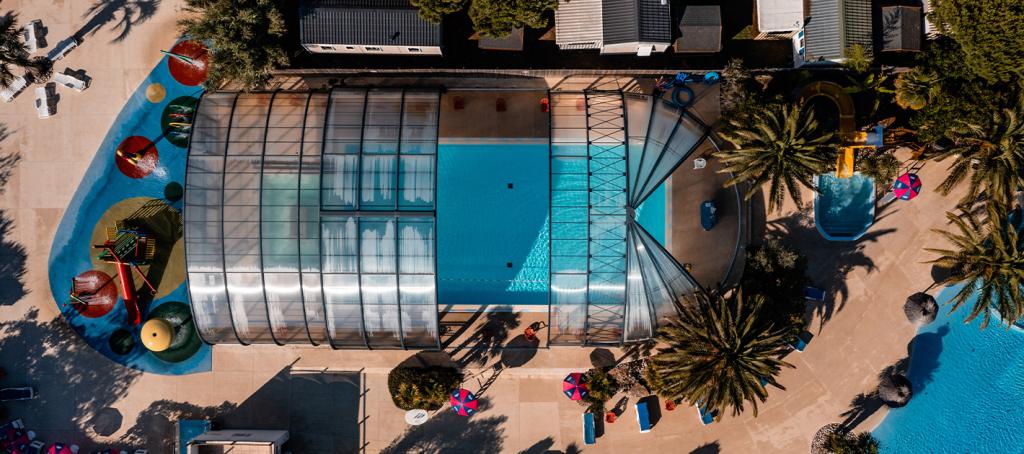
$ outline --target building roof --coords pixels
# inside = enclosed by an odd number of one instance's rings
[[[794,31],[802,28],[805,16],[803,6],[803,0],[757,0],[755,3],[757,18],[757,27],[760,32],[777,32]]]
[[[712,53],[721,51],[721,37],[722,25],[719,5],[688,5],[679,24],[681,35],[675,46],[675,52],[706,53]]]
[[[418,9],[410,5],[409,0],[303,0],[300,9],[300,39],[303,44],[395,45],[400,46],[421,46],[428,47],[441,45],[441,26],[426,21],[419,17]]]
[[[602,10],[602,0],[559,0],[559,5],[555,12],[556,38],[557,45],[563,49],[598,49],[603,41]]]
[[[665,0],[604,0],[602,15],[603,39],[605,44],[613,44],[637,42],[644,42],[667,43],[671,42],[671,15],[669,2]]]
[[[883,51],[921,51],[922,31],[922,11],[920,7],[906,6],[887,6],[882,8],[882,29]]]
[[[855,44],[861,44],[870,54],[872,47],[871,0],[810,0],[810,13],[805,25],[806,61],[825,60],[839,60],[846,57],[846,49]]]

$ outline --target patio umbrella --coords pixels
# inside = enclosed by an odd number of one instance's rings
[[[908,403],[912,395],[912,386],[910,381],[904,375],[897,373],[893,373],[883,376],[878,388],[878,394],[880,399],[887,405],[891,407],[902,407]]]
[[[932,296],[922,292],[918,292],[909,296],[906,300],[904,307],[905,316],[913,323],[929,323],[935,320],[938,309],[937,303]]]
[[[563,393],[572,400],[577,401],[586,397],[588,393],[588,390],[582,373],[571,373],[563,380]]]
[[[899,176],[893,186],[894,195],[900,199],[905,200],[910,200],[918,195],[921,190],[922,184],[918,176],[913,173],[906,173]]]
[[[51,444],[47,451],[48,454],[74,454],[70,446],[66,444],[62,443],[55,443]]]
[[[462,388],[452,391],[450,402],[453,411],[462,416],[470,416],[476,412],[478,407],[478,399],[473,393],[466,389]]]

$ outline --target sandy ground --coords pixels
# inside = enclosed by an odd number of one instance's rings
[[[289,412],[292,422],[313,404],[297,399],[283,410],[266,402],[292,399],[297,385],[281,386],[282,376],[301,372],[347,371],[356,377],[363,400],[336,408],[340,421],[364,421],[356,427],[326,426],[322,429],[357,438],[368,453],[383,450],[408,427],[386,393],[386,371],[413,356],[412,352],[347,352],[310,348],[216,346],[212,372],[181,377],[142,374],[117,366],[91,350],[58,319],[47,281],[47,260],[56,226],[116,113],[174,40],[174,22],[181,3],[173,0],[119,1],[98,2],[101,10],[121,4],[138,15],[140,3],[156,4],[155,13],[145,21],[133,23],[123,41],[117,39],[124,10],[113,8],[108,22],[102,10],[95,33],[56,68],[85,69],[94,81],[83,94],[63,89],[55,118],[36,120],[30,90],[0,109],[0,119],[8,135],[0,144],[0,236],[0,255],[15,273],[5,277],[0,308],[0,360],[9,373],[3,384],[29,383],[40,389],[40,400],[6,405],[11,416],[20,417],[46,441],[67,440],[84,446],[145,446],[152,452],[169,452],[169,422],[178,416],[228,415],[227,422],[254,427],[274,420],[266,408]],[[701,446],[727,453],[804,453],[818,427],[850,417],[862,431],[880,422],[885,410],[868,408],[844,417],[856,395],[873,390],[879,370],[906,356],[914,330],[901,313],[904,297],[931,284],[929,258],[920,246],[936,241],[928,229],[945,225],[942,213],[954,203],[928,190],[940,181],[945,165],[929,164],[920,173],[927,190],[917,200],[881,207],[871,231],[858,243],[828,243],[819,236],[805,213],[789,207],[767,217],[766,230],[786,234],[786,241],[809,254],[814,281],[831,295],[813,312],[811,330],[816,336],[805,352],[786,358],[797,366],[778,377],[788,390],[773,391],[755,419],[750,412],[702,427],[691,407],[664,413],[653,432],[639,434],[630,401],[625,414],[586,452],[688,452]],[[561,348],[538,351],[526,358],[524,367],[494,369],[502,354],[493,351],[457,352],[456,359],[473,359],[466,386],[484,390],[485,409],[471,420],[455,420],[445,412],[395,445],[395,452],[470,449],[474,452],[560,451],[581,443],[580,407],[561,396],[559,382],[567,372],[590,367],[590,349]],[[22,21],[43,18],[51,46],[90,22],[91,1],[8,0],[1,7],[20,12]],[[309,412],[329,420],[330,408]]]

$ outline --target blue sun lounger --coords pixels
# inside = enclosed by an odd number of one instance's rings
[[[715,419],[715,411],[709,411],[700,403],[694,405],[698,413],[698,416],[703,426],[713,423]]]
[[[639,428],[641,433],[646,433],[650,431],[651,427],[649,411],[646,402],[639,402],[635,404],[636,409],[637,417]]]
[[[826,296],[825,291],[821,289],[813,287],[807,286],[804,290],[805,299],[816,301],[824,301]]]
[[[583,415],[583,437],[585,445],[592,445],[596,444],[596,430],[594,414],[590,412],[585,412]]]
[[[804,331],[794,339],[789,342],[789,344],[795,351],[799,352],[803,352],[809,343],[813,336],[811,333]]]

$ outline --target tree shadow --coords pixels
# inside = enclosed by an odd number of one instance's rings
[[[714,441],[700,446],[690,452],[690,454],[719,454],[721,451],[720,443],[718,441]]]
[[[850,408],[839,415],[845,418],[841,423],[843,426],[852,431],[885,405],[875,390],[867,394],[863,393],[859,394],[850,402]]]
[[[518,335],[506,344],[500,353],[500,361],[503,366],[508,368],[512,368],[524,366],[536,355],[539,342],[535,337],[532,341],[528,339],[523,335]]]
[[[133,31],[133,27],[145,22],[154,16],[160,5],[161,0],[96,0],[82,16],[88,20],[73,36],[80,41],[88,36],[92,36],[100,29],[109,24],[117,34],[112,42],[121,42]]]
[[[908,366],[904,369],[907,376],[910,380],[915,394],[920,394],[934,378],[934,372],[940,365],[939,358],[943,349],[943,339],[950,331],[949,326],[940,326],[936,332],[926,332],[916,335],[908,345],[908,352],[910,359]]]
[[[483,323],[478,326],[469,337],[458,346],[452,350],[451,355],[460,367],[474,365],[481,366],[486,364],[500,352],[512,331],[520,325],[519,314],[506,307],[500,307],[486,313]]]
[[[577,454],[583,451],[573,442],[568,445],[565,450],[560,450],[552,449],[554,445],[554,439],[551,437],[546,437],[526,449],[519,452],[519,454]]]
[[[39,397],[28,401],[5,402],[12,417],[23,418],[25,425],[39,434],[40,438],[53,440],[55,434],[64,439],[70,439],[69,434],[76,434],[75,439],[85,440],[97,431],[96,424],[107,418],[106,426],[121,425],[115,418],[105,417],[112,404],[122,399],[142,373],[113,363],[89,346],[61,317],[48,321],[40,321],[38,309],[33,308],[18,320],[0,323],[0,360],[9,375],[4,384],[33,386],[37,389]]]
[[[156,452],[165,452],[166,447],[173,446],[176,438],[175,422],[181,419],[209,420],[214,428],[241,429],[287,429],[290,437],[284,448],[293,452],[358,452],[360,424],[358,420],[358,409],[361,397],[361,379],[356,372],[293,372],[289,366],[284,368],[240,404],[225,402],[212,406],[201,406],[190,403],[167,400],[155,401],[138,415],[136,422],[119,441],[133,447],[144,447]]]
[[[17,302],[28,293],[24,280],[26,272],[27,251],[21,244],[10,239],[14,225],[13,221],[4,210],[0,210],[0,306],[10,306]],[[21,157],[19,152],[0,154],[0,196],[4,193],[7,185],[12,177]],[[0,123],[0,143],[10,135],[6,125]]]
[[[468,454],[502,452],[505,437],[503,424],[508,420],[506,416],[483,417],[479,416],[487,407],[485,401],[481,401],[481,408],[476,415],[467,418],[450,411],[443,411],[436,414],[423,424],[409,428],[406,432],[381,451],[382,454],[417,453],[464,453]]]
[[[846,283],[846,276],[858,268],[865,268],[869,273],[877,270],[874,261],[864,253],[865,243],[877,242],[879,238],[895,231],[895,229],[878,229],[870,230],[857,241],[830,241],[821,236],[808,213],[801,211],[790,216],[767,222],[767,235],[800,252],[806,256],[808,261],[808,274],[814,284],[824,289],[827,295],[824,301],[814,301],[809,303],[809,315],[817,315],[821,320],[820,330],[836,312],[842,310],[849,297],[849,289]]]

